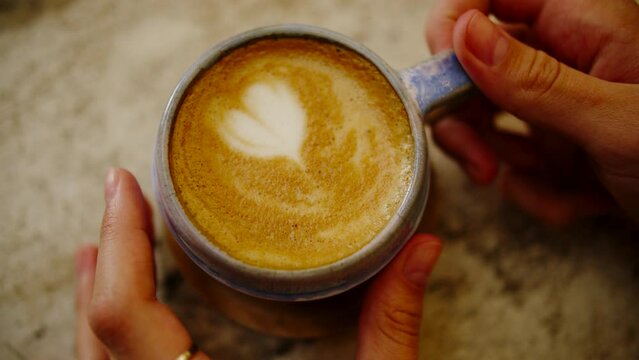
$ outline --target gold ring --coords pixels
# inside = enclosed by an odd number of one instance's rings
[[[189,349],[184,352],[177,357],[176,360],[187,360],[189,359],[199,351],[199,350],[196,344],[192,344]]]

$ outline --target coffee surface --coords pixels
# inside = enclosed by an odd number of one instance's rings
[[[276,269],[305,269],[329,264],[354,253],[372,240],[384,227],[398,209],[408,189],[413,168],[414,150],[408,116],[400,99],[392,87],[376,67],[353,51],[325,41],[305,38],[270,38],[256,41],[230,52],[199,76],[188,89],[173,124],[169,146],[170,170],[177,196],[188,217],[212,243],[236,259],[254,266]]]

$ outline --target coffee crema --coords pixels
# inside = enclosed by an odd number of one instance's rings
[[[169,164],[176,195],[189,219],[217,247],[239,261],[262,268],[294,270],[311,268],[333,263],[356,252],[371,241],[386,225],[398,209],[408,190],[413,170],[414,147],[409,120],[402,101],[380,71],[371,63],[356,52],[331,42],[307,38],[284,37],[258,40],[231,51],[199,75],[186,92],[174,121],[169,144]]]

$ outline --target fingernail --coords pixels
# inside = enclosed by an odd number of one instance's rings
[[[427,242],[414,247],[404,265],[404,274],[408,281],[419,287],[424,287],[428,278],[441,250],[441,245]]]
[[[116,168],[111,168],[108,172],[105,181],[104,193],[105,201],[109,203],[116,193],[119,180],[119,174]]]
[[[499,27],[491,21],[483,14],[477,11],[473,16],[468,23],[466,30],[465,42],[466,46],[474,56],[487,65],[492,66],[498,64],[504,56],[508,48],[509,42],[507,38]]]

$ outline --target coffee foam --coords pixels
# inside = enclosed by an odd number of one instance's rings
[[[170,142],[170,168],[177,196],[190,219],[207,238],[225,252],[243,262],[260,267],[279,269],[300,269],[316,267],[334,262],[355,252],[372,240],[396,212],[407,191],[411,178],[414,150],[408,117],[401,101],[383,75],[370,63],[357,54],[340,46],[313,39],[282,38],[261,40],[230,52],[199,77],[188,90],[175,119]]]

